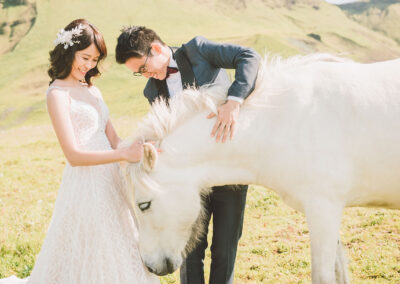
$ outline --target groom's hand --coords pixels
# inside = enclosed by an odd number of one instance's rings
[[[225,142],[230,133],[230,139],[232,140],[234,136],[235,132],[235,127],[239,114],[240,107],[240,103],[236,101],[232,100],[228,100],[226,103],[218,107],[217,112],[218,110],[217,119],[212,131],[211,136],[212,137],[216,136],[216,142],[220,141],[222,136],[222,142]],[[212,118],[217,115],[213,114],[215,113],[210,113],[206,118]]]

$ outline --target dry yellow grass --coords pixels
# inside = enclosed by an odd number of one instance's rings
[[[14,274],[23,277],[29,275],[33,267],[35,258],[40,249],[52,212],[62,172],[65,162],[50,125],[31,126],[0,131],[0,266],[0,278]],[[253,186],[248,195],[243,235],[240,241],[235,273],[235,283],[310,283],[310,268],[309,235],[304,216],[288,207],[272,192],[264,188]],[[400,211],[377,209],[353,208],[345,210],[341,231],[342,239],[350,258],[350,267],[352,283],[400,283]],[[122,136],[127,136],[134,128],[136,120],[125,116],[113,121]],[[162,278],[162,283],[179,283],[179,275],[177,273]],[[210,258],[210,254],[207,250],[206,269],[207,276]]]
[[[170,45],[179,45],[194,36],[200,34],[216,41],[238,43],[253,47],[261,53],[270,52],[286,56],[313,51],[340,53],[345,56],[364,61],[392,58],[400,54],[400,47],[395,41],[348,19],[339,8],[314,0],[295,1],[298,5],[288,5],[276,0],[242,1],[223,0],[219,1],[177,0],[166,1],[120,0],[118,6],[112,1],[63,1],[29,0],[36,4],[37,14],[34,26],[13,52],[0,56],[0,278],[13,274],[24,277],[30,274],[44,237],[53,209],[62,172],[65,162],[48,121],[43,94],[48,82],[46,74],[48,51],[57,31],[74,18],[85,17],[97,25],[104,34],[111,55],[105,65],[107,71],[98,83],[113,114],[119,117],[113,122],[122,136],[128,135],[135,127],[135,121],[147,111],[148,104],[141,94],[145,81],[132,79],[129,72],[113,62],[113,51],[116,37],[122,25],[133,24],[146,25],[157,30]],[[235,283],[310,283],[310,258],[308,229],[303,215],[290,209],[271,191],[258,187],[252,187],[248,195],[243,236],[239,245],[235,276]],[[341,234],[349,256],[352,283],[400,283],[400,212],[392,210],[353,208],[345,210]],[[177,273],[162,278],[162,283],[179,283],[179,277]],[[383,29],[390,35],[396,31],[385,21]],[[321,41],[309,37],[310,33],[320,36]],[[207,275],[210,255],[208,251],[206,261]],[[13,16],[11,12],[1,11],[8,14],[8,20]],[[246,3],[246,9],[237,4]],[[143,7],[137,14],[137,6]],[[19,12],[20,7],[15,9],[16,16]],[[113,13],[103,13],[112,9]]]

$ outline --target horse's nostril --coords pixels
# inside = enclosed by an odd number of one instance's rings
[[[168,273],[170,274],[174,272],[174,269],[173,264],[169,258],[166,258],[166,265]]]
[[[146,265],[147,268],[150,273],[154,273],[154,272],[152,268]]]

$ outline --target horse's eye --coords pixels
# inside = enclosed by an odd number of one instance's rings
[[[138,203],[138,206],[142,212],[143,212],[150,208],[151,205],[151,201],[146,202]]]

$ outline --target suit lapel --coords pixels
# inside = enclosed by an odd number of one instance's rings
[[[171,47],[173,57],[177,64],[178,68],[180,72],[182,83],[183,88],[193,87],[197,86],[195,77],[192,68],[191,64],[182,48]],[[149,80],[153,80],[157,90],[157,94],[154,99],[159,98],[163,98],[168,103],[170,97],[168,88],[166,80],[159,80],[152,78]]]
[[[183,88],[191,87],[195,87],[197,85],[193,70],[191,64],[184,51],[182,47],[180,48],[171,48],[171,49],[173,53],[173,57],[177,64],[180,72]]]
[[[160,80],[154,79],[154,81],[158,91],[157,98],[162,98],[167,102],[168,102],[170,97],[169,94],[168,86],[167,85],[166,80]]]

